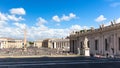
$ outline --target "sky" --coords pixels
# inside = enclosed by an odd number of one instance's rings
[[[74,31],[79,31],[85,29],[90,29],[90,27],[99,28],[99,27],[101,24],[105,24],[105,26],[110,25],[110,21],[116,20],[116,24],[120,22],[120,0],[0,0],[0,37],[7,37],[19,39],[23,39],[24,37],[24,31],[26,28],[27,32],[27,39],[30,40],[39,40],[49,38],[64,38],[68,36]]]

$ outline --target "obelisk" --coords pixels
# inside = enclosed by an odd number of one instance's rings
[[[26,44],[27,39],[26,38],[26,29],[24,29],[24,51],[26,51],[27,47],[27,42]]]

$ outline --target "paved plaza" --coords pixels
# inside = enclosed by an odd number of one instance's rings
[[[0,68],[99,68],[97,67],[102,68],[119,68],[120,66],[120,59],[106,59],[100,58],[102,59],[98,58],[82,57],[42,57],[40,58],[1,58],[0,61]]]
[[[48,48],[38,48],[32,47],[34,48],[27,48],[27,50],[25,51],[21,48],[14,48],[4,49],[0,49],[0,56],[36,56],[49,55],[49,56],[52,55],[67,55],[68,54],[66,51],[66,53],[61,50],[54,49]],[[69,54],[70,54],[70,53],[69,52]]]
[[[0,52],[0,68],[98,68],[96,67],[105,68],[118,68],[120,67],[119,63],[120,65],[120,59],[118,58],[108,58],[92,57],[84,57],[79,55],[75,55],[71,53],[67,52],[65,52],[65,53],[61,50],[46,48],[27,48],[27,50],[25,51],[22,49],[11,48],[7,49],[1,49]]]

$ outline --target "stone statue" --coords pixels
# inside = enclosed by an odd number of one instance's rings
[[[111,20],[111,24],[113,27],[114,24]]]
[[[88,38],[86,36],[84,39],[84,48],[88,48],[88,45],[87,47],[88,43]]]
[[[90,56],[90,54],[88,46],[88,39],[85,35],[84,41],[84,45],[83,48],[84,46],[83,51],[83,55],[86,56]]]

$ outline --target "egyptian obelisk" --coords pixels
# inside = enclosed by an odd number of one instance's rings
[[[26,38],[26,29],[24,29],[24,51],[26,51],[27,47],[27,42],[26,44],[27,39]]]

